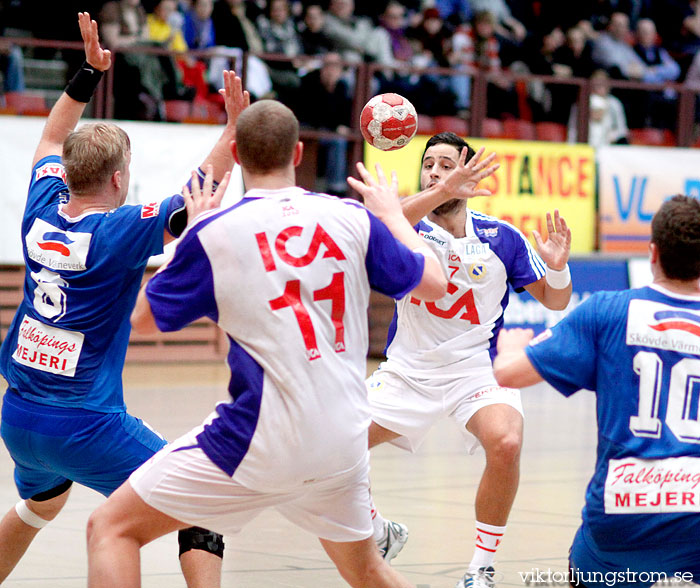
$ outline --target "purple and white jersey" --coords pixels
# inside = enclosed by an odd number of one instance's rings
[[[368,344],[367,312],[370,288],[401,299],[421,281],[425,259],[396,241],[386,227],[361,205],[293,187],[279,190],[251,190],[236,206],[207,214],[185,232],[171,262],[148,283],[146,293],[158,327],[165,331],[177,330],[203,315],[212,318],[229,336],[230,402],[220,404],[196,440],[211,460],[237,481],[252,489],[266,491],[297,487],[307,481],[329,477],[348,470],[365,458],[370,415],[364,382]]]
[[[387,352],[388,362],[403,374],[416,377],[443,376],[460,377],[469,374],[467,361],[478,352],[488,350],[494,356],[497,334],[503,323],[503,314],[508,302],[509,286],[519,289],[544,277],[545,264],[520,231],[504,221],[467,209],[464,238],[456,238],[448,231],[424,218],[416,227],[419,234],[436,254],[448,279],[448,292],[441,300],[426,303],[410,296],[397,302],[397,311],[390,331]]]

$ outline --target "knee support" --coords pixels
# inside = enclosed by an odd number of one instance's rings
[[[217,533],[198,527],[191,527],[179,531],[178,537],[179,549],[179,555],[180,557],[189,550],[196,549],[211,553],[223,559],[224,545],[223,536]]]
[[[51,521],[44,519],[29,509],[25,500],[20,500],[15,506],[15,510],[17,514],[24,523],[36,529],[40,529],[46,526]]]

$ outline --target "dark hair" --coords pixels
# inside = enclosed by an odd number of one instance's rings
[[[427,142],[421,158],[422,162],[426,152],[429,148],[439,144],[447,144],[455,147],[460,155],[464,147],[467,147],[468,151],[466,161],[469,161],[475,154],[475,150],[463,139],[454,133],[452,132],[441,132],[431,137]]]
[[[299,139],[299,123],[292,111],[282,103],[272,100],[260,100],[242,111],[237,121],[236,128],[236,140],[238,153],[242,166],[255,173],[264,173],[283,168],[292,161],[295,147]]]
[[[664,202],[654,216],[651,225],[652,231],[651,240],[658,248],[660,266],[665,276],[670,279],[687,281],[700,279],[700,199],[682,195],[676,195]]]

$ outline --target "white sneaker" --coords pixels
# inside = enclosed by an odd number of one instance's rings
[[[454,588],[495,588],[494,574],[495,572],[494,567],[490,566],[488,567],[481,567],[475,572],[467,572],[458,582]]]
[[[384,535],[381,540],[377,541],[377,545],[382,556],[388,563],[400,552],[407,541],[408,537],[408,530],[406,526],[402,524],[387,520],[384,524]]]

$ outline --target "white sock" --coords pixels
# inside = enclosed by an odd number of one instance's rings
[[[496,526],[483,523],[476,521],[476,535],[474,556],[469,566],[469,571],[473,572],[483,567],[487,567],[492,565],[494,560],[495,554],[505,532],[506,526]]]
[[[385,532],[385,519],[381,515],[376,508],[372,497],[370,495],[371,513],[373,528],[373,537],[376,542],[380,541],[384,538]]]

